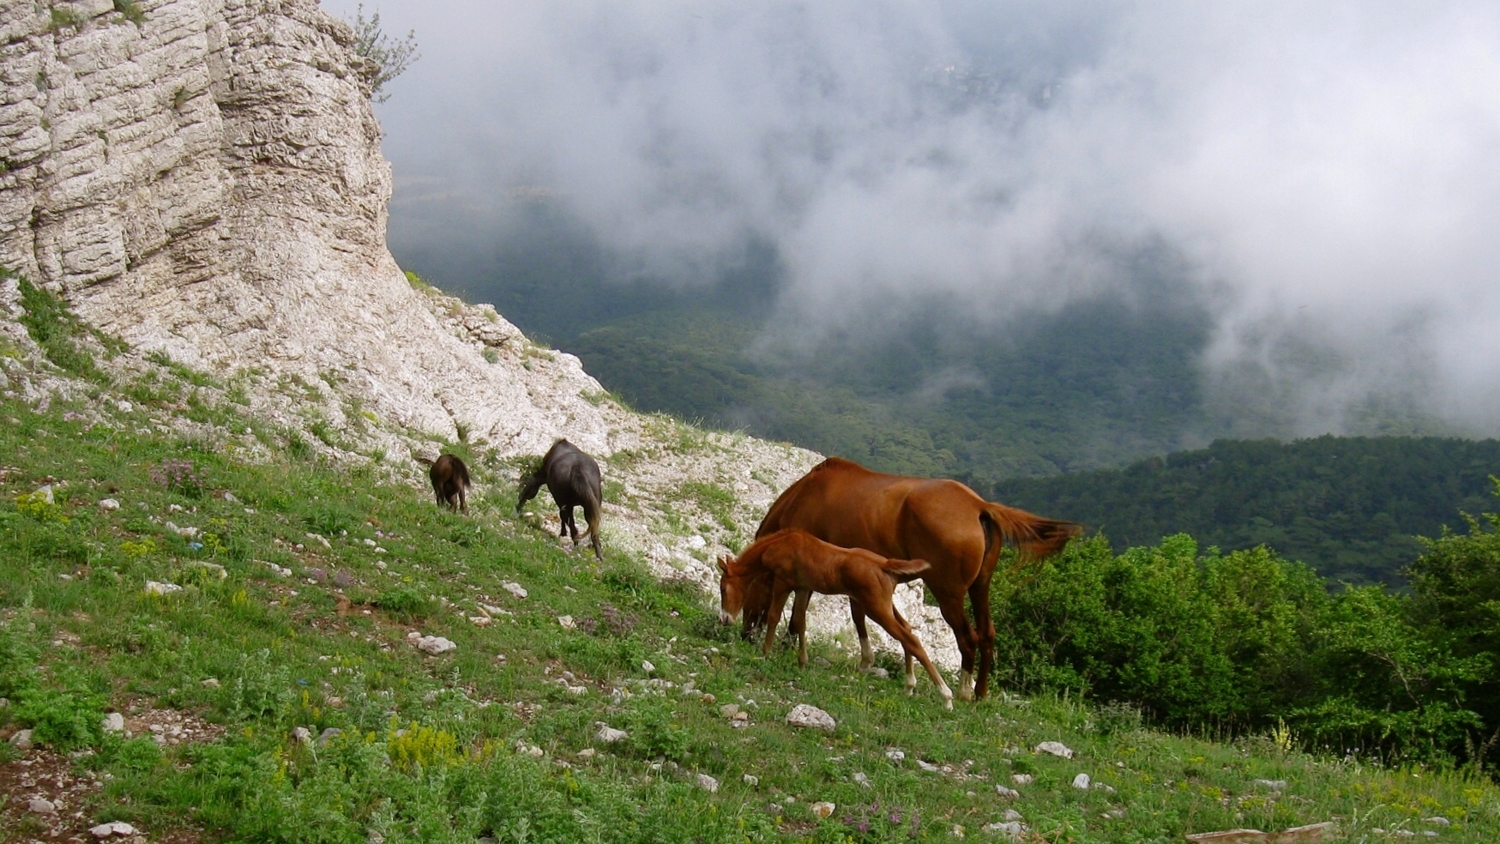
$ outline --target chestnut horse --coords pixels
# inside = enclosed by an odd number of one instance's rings
[[[744,609],[747,593],[769,595],[766,610],[767,629],[762,651],[769,654],[775,630],[789,594],[796,593],[789,629],[799,634],[799,664],[805,667],[808,661],[806,642],[806,612],[812,593],[846,595],[902,645],[905,655],[907,693],[913,693],[916,681],[911,659],[918,659],[940,691],[946,708],[952,709],[952,692],[938,673],[916,635],[894,606],[893,595],[899,578],[916,576],[930,567],[924,560],[888,559],[862,549],[841,548],[818,539],[800,529],[787,529],[760,539],[744,550],[737,559],[720,559],[721,622],[728,623]]]
[[[950,480],[914,478],[877,473],[845,459],[827,458],[778,496],[758,528],[757,540],[788,528],[800,528],[833,545],[866,549],[884,557],[927,560],[931,566],[919,575],[938,603],[943,618],[953,630],[962,659],[958,695],[965,699],[985,697],[993,662],[995,631],[990,609],[990,585],[1004,539],[1016,545],[1023,561],[1033,561],[1060,551],[1082,528],[1076,523],[1045,518],[984,500],[963,484]],[[851,608],[862,649],[862,668],[873,664],[861,608],[851,600]],[[965,593],[971,601],[974,624],[964,614]],[[980,655],[977,678],[974,673],[976,645]]]

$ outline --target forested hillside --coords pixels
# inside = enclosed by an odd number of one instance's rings
[[[1414,561],[1422,549],[1415,536],[1438,537],[1445,525],[1461,532],[1466,529],[1460,512],[1476,514],[1493,507],[1489,477],[1500,473],[1500,441],[1402,437],[1376,438],[1327,436],[1288,443],[1273,441],[1217,441],[1207,448],[1141,461],[1125,469],[1046,478],[1016,479],[991,486],[992,498],[1056,517],[1076,519],[1105,534],[1116,550],[1154,544],[1170,534],[1190,533],[1204,545],[1231,551],[1267,544],[1288,558],[1305,562],[1326,578],[1354,583],[1402,583],[1401,569]]]

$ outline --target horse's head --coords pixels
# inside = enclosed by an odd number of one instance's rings
[[[743,578],[732,573],[731,565],[734,561],[733,557],[726,556],[719,559],[717,564],[720,575],[720,595],[721,599],[719,617],[722,624],[731,624],[743,609],[745,596]]]

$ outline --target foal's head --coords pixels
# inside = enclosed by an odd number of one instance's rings
[[[722,624],[731,624],[743,609],[745,600],[745,578],[732,572],[731,566],[734,561],[732,557],[724,556],[717,563],[720,573],[720,594],[721,600],[719,617]]]

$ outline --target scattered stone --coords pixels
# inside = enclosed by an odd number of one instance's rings
[[[864,670],[864,673],[869,676],[881,679],[889,679],[890,675],[886,669],[877,666],[873,666]]]
[[[524,742],[516,742],[515,749],[517,754],[529,756],[533,758],[541,758],[545,755],[543,750],[535,745],[529,745]]]
[[[557,617],[557,620],[562,629],[568,630],[572,630],[576,629],[576,624],[572,616],[567,615]]]
[[[310,583],[315,584],[324,582],[327,578],[327,571],[321,568],[315,567],[307,570],[307,576]]]
[[[44,798],[34,797],[28,801],[27,807],[28,811],[37,814],[55,814],[57,810],[56,804],[51,801]]]
[[[1015,774],[1011,776],[1012,782],[1016,785],[1022,785],[1022,786],[1030,784],[1034,781],[1034,776],[1030,774],[1026,774]]]
[[[98,501],[98,507],[106,512],[113,511],[120,509],[120,503],[118,500],[111,498],[106,498]]]
[[[186,568],[205,571],[221,580],[227,579],[228,575],[227,571],[224,566],[214,563],[203,561],[191,561],[186,564]]]
[[[1433,825],[1446,827],[1451,825],[1450,819],[1442,816],[1432,816],[1434,817],[1423,818],[1423,822]]]
[[[832,668],[832,663],[820,656],[813,659],[814,663],[821,668]]]
[[[1046,741],[1038,744],[1035,748],[1035,752],[1042,752],[1067,759],[1071,759],[1075,752],[1060,742],[1052,741]]]
[[[340,570],[333,575],[333,583],[340,588],[347,588],[354,585],[356,581],[353,576],[346,571]]]
[[[742,777],[742,781],[747,785],[751,787],[757,787],[759,783],[759,780],[757,776],[750,774],[744,774]]]
[[[1080,789],[1086,790],[1090,788],[1091,781],[1090,776],[1086,773],[1079,773],[1072,781],[1073,787]]]
[[[997,784],[995,788],[998,796],[1007,799],[1014,799],[1019,796],[1019,792],[1003,785]]]
[[[468,620],[475,626],[485,627],[492,624],[492,619],[488,616],[467,616]]]
[[[628,738],[628,734],[626,731],[613,728],[606,725],[601,722],[595,722],[599,729],[594,738],[597,741],[608,744],[613,743]]]
[[[811,804],[810,808],[813,814],[820,818],[827,818],[831,816],[836,808],[836,804],[830,802],[822,801]]]
[[[55,499],[52,485],[48,484],[40,487],[33,492],[33,495],[40,494],[47,505],[55,504]]]
[[[1003,817],[1004,821],[1010,822],[1023,821],[1023,815],[1014,809],[1006,809]]]
[[[920,759],[916,759],[917,766],[923,771],[931,773],[937,773],[941,772],[941,768],[938,766]]]
[[[105,732],[112,733],[123,733],[125,729],[125,722],[123,714],[116,712],[111,712],[106,714],[102,720],[102,728]]]
[[[988,824],[983,828],[985,832],[1007,836],[1013,840],[1018,840],[1028,831],[1028,827],[1020,821],[1007,821]]]
[[[862,772],[857,772],[852,775],[853,781],[862,787],[867,788],[871,788],[873,787],[869,780],[868,776]]]
[[[1186,840],[1195,844],[1313,844],[1326,840],[1325,836],[1333,831],[1334,824],[1330,821],[1287,829],[1279,833],[1268,833],[1253,829],[1237,829],[1185,835]]]
[[[656,670],[656,666],[648,660],[642,660],[641,667],[644,673],[649,674]]]
[[[594,748],[585,748],[576,754],[577,758],[586,760],[591,759],[598,753]]]
[[[441,636],[420,636],[415,643],[417,648],[431,655],[437,655],[456,650],[457,644]]]
[[[505,590],[518,599],[525,599],[528,595],[527,590],[517,583],[510,581],[504,581],[501,585]]]
[[[717,701],[714,695],[710,693],[704,693],[701,698],[701,701],[706,704],[712,705]]]
[[[180,591],[183,587],[169,582],[159,582],[147,580],[143,591],[149,594],[164,596]]]
[[[954,824],[951,830],[952,836],[960,839],[964,838],[966,833],[964,826],[958,824]]]
[[[1289,783],[1285,780],[1255,779],[1253,784],[1277,791],[1285,790]]]
[[[292,732],[292,737],[296,742],[306,744],[312,742],[313,737],[310,729],[304,726],[297,726]]]
[[[134,836],[137,831],[131,824],[117,821],[98,825],[90,829],[90,834],[99,839],[104,839],[114,836]]]
[[[740,708],[738,704],[726,704],[720,707],[720,711],[722,716],[728,719],[732,719],[740,712]]]
[[[904,751],[896,748],[887,748],[885,756],[892,762],[899,765],[904,761],[905,757]]]
[[[827,732],[833,732],[836,728],[836,722],[827,712],[807,704],[798,704],[787,714],[786,721],[791,726],[817,729]]]
[[[699,788],[710,792],[711,793],[716,793],[719,787],[719,781],[716,779],[704,773],[698,773],[695,778],[695,785]]]
[[[336,727],[328,727],[321,732],[316,742],[320,746],[324,745],[341,734],[342,730]]]

